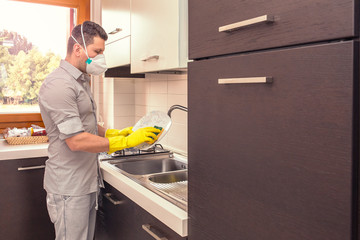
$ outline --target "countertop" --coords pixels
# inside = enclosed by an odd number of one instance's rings
[[[48,143],[33,144],[17,145],[10,145],[4,140],[6,139],[0,139],[0,160],[6,160],[17,159],[26,158],[43,157],[48,155],[47,149],[48,147]]]

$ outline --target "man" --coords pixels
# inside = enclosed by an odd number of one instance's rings
[[[94,235],[97,199],[97,193],[102,180],[98,172],[97,152],[112,152],[126,148],[133,147],[144,142],[153,143],[157,138],[156,134],[161,131],[152,127],[139,129],[133,132],[131,127],[121,130],[110,129],[106,130],[97,125],[96,106],[91,93],[89,84],[90,78],[88,74],[99,75],[106,71],[106,65],[103,53],[105,49],[105,43],[107,35],[103,28],[94,22],[87,21],[75,27],[68,41],[67,55],[65,59],[61,61],[60,66],[46,78],[39,92],[39,102],[41,113],[49,139],[49,146],[48,150],[49,158],[46,162],[44,181],[44,187],[47,192],[47,206],[50,218],[55,227],[56,239],[77,240],[92,240]]]

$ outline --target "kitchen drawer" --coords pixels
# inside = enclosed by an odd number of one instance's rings
[[[356,196],[352,195],[353,184],[352,179],[352,168],[357,155],[353,156],[353,132],[359,127],[353,124],[353,111],[359,113],[354,102],[359,93],[357,88],[358,74],[353,68],[358,65],[358,42],[348,41],[343,42],[247,54],[243,54],[189,63],[189,133],[189,193],[190,239],[220,240],[225,239],[330,240],[351,240],[352,209]],[[245,78],[236,80],[249,80],[248,77],[272,77],[274,81],[267,83],[254,83],[220,84],[218,79]]]
[[[337,1],[321,0],[305,0],[301,1],[295,0],[284,1],[280,0],[269,1],[261,0],[255,1],[251,0],[237,1],[198,0],[189,2],[189,58],[194,59],[218,55],[261,49],[304,43],[356,36],[358,35],[358,30],[355,26],[356,18],[354,20],[355,10],[355,4],[353,0],[341,0]],[[268,15],[270,19],[273,18],[273,23],[262,22],[257,24],[246,26],[230,32],[219,32],[219,27],[225,26],[234,23],[250,20],[254,23],[262,19],[253,19],[264,15]]]

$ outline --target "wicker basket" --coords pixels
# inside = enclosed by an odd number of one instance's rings
[[[49,142],[48,141],[48,136],[27,136],[23,137],[5,137],[5,141],[6,140],[8,144],[13,145],[34,144],[43,143]]]

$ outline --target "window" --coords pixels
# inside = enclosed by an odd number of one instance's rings
[[[0,8],[3,12],[0,16],[0,104],[0,112],[10,113],[27,112],[39,112],[38,99],[38,93],[42,83],[46,76],[59,66],[60,59],[65,58],[66,52],[67,40],[72,29],[75,25],[74,19],[76,19],[76,9],[71,8],[31,3],[4,0],[0,2]]]
[[[5,127],[26,127],[33,123],[43,126],[39,111],[37,95],[42,82],[48,73],[57,67],[61,59],[65,57],[67,40],[73,27],[77,24],[89,19],[90,13],[90,0],[22,0],[18,1],[0,0],[0,8],[3,12],[0,16],[0,134]]]

